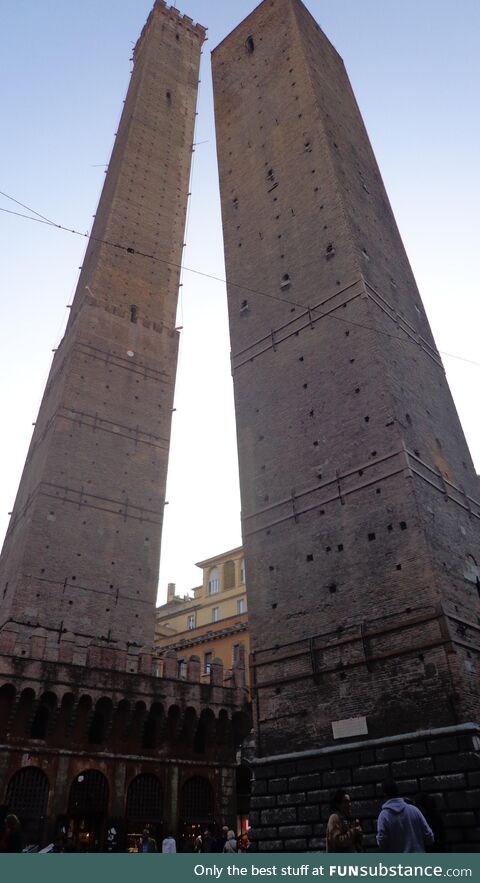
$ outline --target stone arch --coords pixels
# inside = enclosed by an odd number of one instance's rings
[[[181,741],[182,745],[187,751],[191,751],[194,742],[198,721],[196,710],[192,707],[187,707],[184,713],[181,736]]]
[[[181,715],[180,708],[176,705],[169,706],[167,717],[166,737],[169,745],[174,745],[178,738],[181,725]]]
[[[92,706],[92,697],[87,694],[83,694],[79,699],[74,711],[72,731],[71,730],[72,740],[77,743],[79,742],[83,743],[86,742]]]
[[[85,769],[75,777],[70,787],[68,806],[68,813],[70,817],[73,842],[77,850],[89,852],[101,851],[105,838],[106,819],[108,810],[109,794],[109,788],[107,780],[103,773],[96,769]]]
[[[193,776],[186,780],[182,787],[180,799],[180,813],[183,824],[191,825],[194,824],[206,825],[211,824],[214,820],[214,793],[213,788],[210,782],[206,777],[200,776]]]
[[[52,691],[46,691],[40,698],[35,711],[30,730],[30,737],[33,739],[45,740],[52,723],[53,716],[57,705],[57,697]]]
[[[17,771],[11,778],[7,787],[5,801],[13,813],[19,817],[22,827],[22,833],[25,843],[41,844],[46,822],[49,792],[49,781],[47,775],[39,768],[35,766],[28,766]]]
[[[153,773],[142,773],[132,778],[127,791],[125,815],[128,829],[140,831],[147,825],[161,826],[163,822],[163,803],[164,799],[162,783]]]
[[[150,709],[149,713],[144,722],[142,737],[142,748],[148,750],[155,750],[159,744],[162,732],[162,725],[164,721],[164,715],[163,706],[159,703],[153,703]]]
[[[13,684],[4,684],[0,689],[0,735],[5,735],[7,731],[11,715],[15,704],[16,690]]]
[[[35,691],[31,688],[27,686],[20,694],[13,721],[11,731],[14,736],[24,737],[29,733],[30,725],[34,713]]]
[[[202,710],[195,734],[193,745],[193,749],[195,753],[204,754],[211,754],[215,743],[215,717],[213,711],[209,708]]]
[[[56,719],[53,724],[52,739],[55,743],[61,744],[69,738],[70,732],[73,722],[75,703],[75,694],[68,692],[63,695],[57,710]]]
[[[102,697],[97,702],[93,713],[88,730],[88,743],[94,745],[100,745],[104,744],[107,738],[109,727],[113,712],[113,704],[110,698],[106,697]]]
[[[141,746],[141,737],[143,730],[144,723],[147,713],[147,707],[145,701],[137,701],[133,707],[128,722],[126,734],[126,738],[128,750],[138,751]]]
[[[112,746],[119,748],[125,740],[128,728],[131,712],[131,704],[127,699],[123,699],[118,702],[113,713],[111,731],[111,740]]]

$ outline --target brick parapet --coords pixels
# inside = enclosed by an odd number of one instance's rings
[[[206,38],[207,28],[198,23],[194,23],[192,19],[188,16],[183,14],[176,8],[166,4],[165,0],[156,0],[134,48],[133,55],[134,61],[137,61],[146,40],[148,34],[154,22],[157,18],[161,17],[166,21],[172,22],[175,26],[192,33],[203,42]]]
[[[169,651],[166,659],[162,660],[155,654],[141,650],[136,652],[94,644],[83,647],[79,652],[78,639],[68,636],[55,645],[48,644],[45,630],[38,630],[30,639],[30,646],[24,645],[17,631],[4,629],[0,634],[0,688],[10,683],[18,691],[31,688],[37,698],[47,690],[60,697],[67,692],[88,693],[94,702],[105,696],[120,700],[124,696],[149,703],[158,701],[160,692],[162,700],[191,704],[197,708],[217,706],[234,711],[243,709],[247,701],[243,668],[224,683],[223,664],[216,658],[209,677],[201,675],[198,657],[192,656],[187,664],[187,677],[180,677],[177,657],[174,651]]]

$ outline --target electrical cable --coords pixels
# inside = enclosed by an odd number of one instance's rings
[[[259,295],[275,301],[308,310],[308,307],[304,304],[230,280],[173,262],[139,250],[95,236],[88,232],[82,232],[52,221],[4,192],[0,190],[0,194],[37,215],[37,217],[32,217],[15,211],[0,207],[0,211],[9,214],[47,225],[116,249],[121,251],[148,259],[158,263],[166,264],[182,271],[189,272],[246,292]],[[404,337],[345,318],[332,313],[322,314],[326,318],[330,318],[348,325],[371,331],[380,335],[403,342],[409,342],[422,349],[419,343],[408,336]],[[480,367],[480,363],[462,356],[438,350],[438,354]]]

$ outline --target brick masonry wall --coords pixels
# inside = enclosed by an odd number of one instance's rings
[[[359,743],[287,758],[271,758],[271,762],[256,764],[250,818],[253,837],[258,841],[259,851],[324,851],[326,826],[330,812],[329,805],[330,798],[337,788],[344,788],[351,795],[353,817],[360,820],[364,833],[364,848],[368,851],[376,850],[376,821],[382,805],[381,782],[391,775],[398,781],[401,796],[412,800],[421,791],[433,798],[444,822],[448,851],[477,852],[480,847],[480,761],[478,735],[473,728],[411,734],[403,739]]]
[[[23,624],[26,630],[39,627],[74,633],[80,643],[89,636],[141,646],[153,643],[158,570],[178,342],[175,319],[190,170],[200,53],[206,30],[157,0],[134,52],[134,68],[100,202],[96,214],[65,336],[54,358],[0,562],[0,626],[10,619]]]
[[[229,279],[228,296],[242,501],[242,523],[247,565],[256,733],[259,752],[267,754],[329,744],[332,722],[353,716],[366,717],[369,734],[377,736],[477,719],[480,610],[478,556],[480,517],[477,479],[429,326],[343,63],[300,0],[265,0],[212,54],[226,266]]]

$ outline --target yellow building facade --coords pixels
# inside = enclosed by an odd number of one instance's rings
[[[155,644],[161,655],[171,649],[177,652],[180,676],[189,656],[195,654],[200,657],[203,675],[209,675],[211,664],[216,657],[222,660],[226,672],[235,664],[244,659],[248,684],[249,637],[244,555],[242,546],[222,554],[198,563],[203,572],[202,584],[192,590],[193,594],[178,596],[175,592],[175,584],[169,584],[166,604],[157,607]]]

